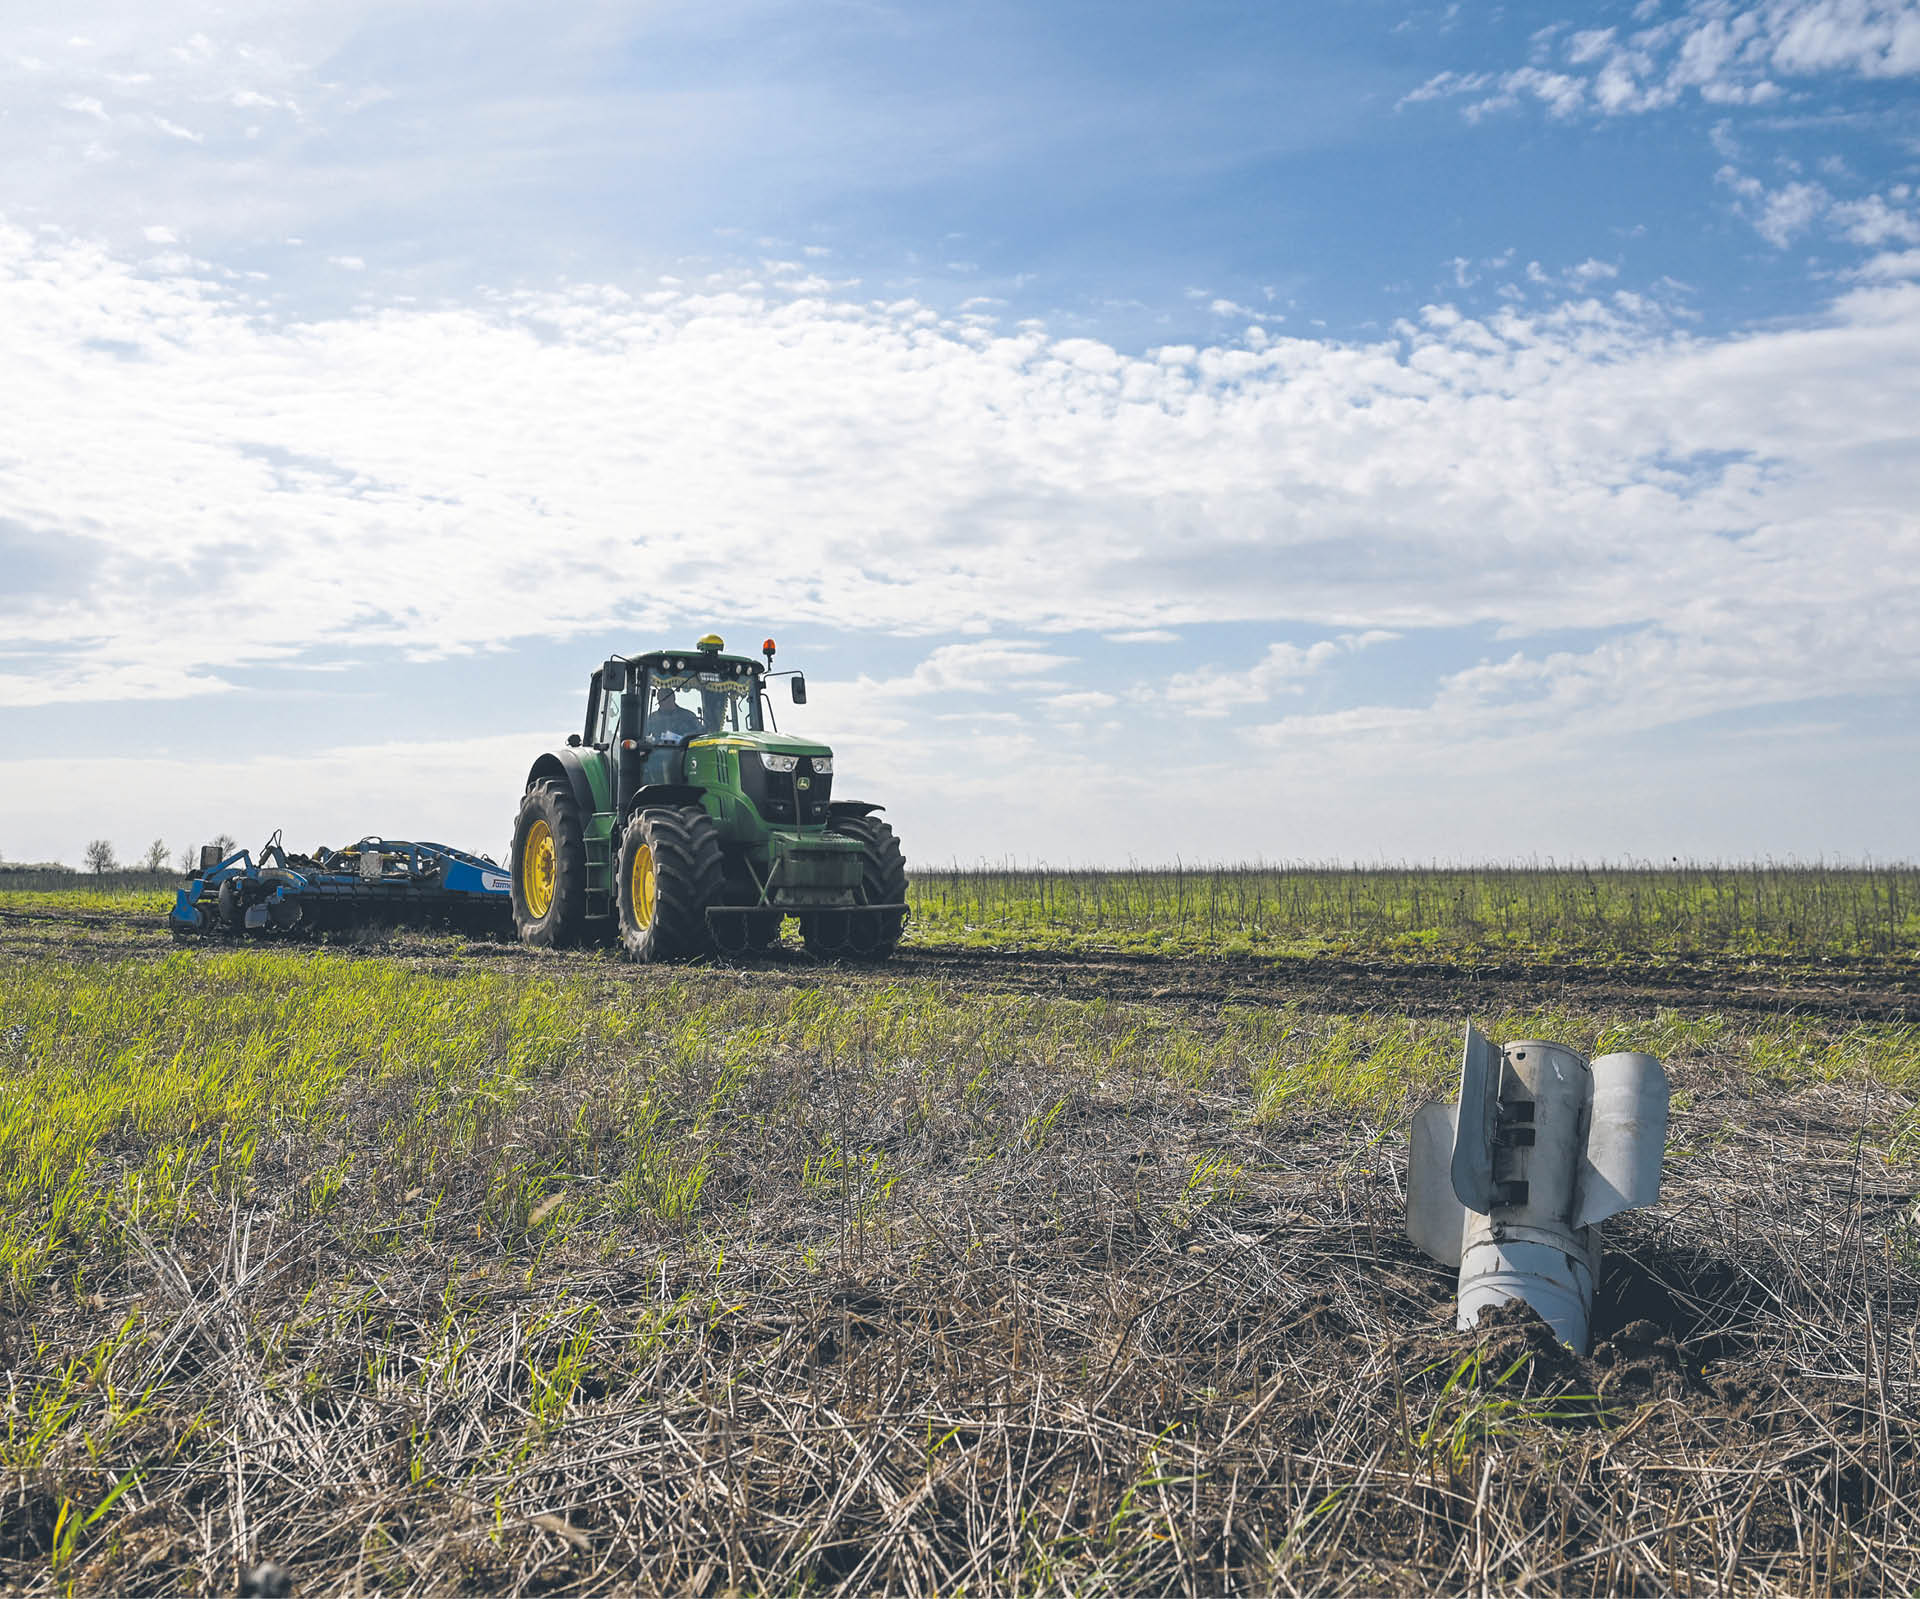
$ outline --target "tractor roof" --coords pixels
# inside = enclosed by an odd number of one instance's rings
[[[695,670],[723,665],[758,672],[766,669],[761,661],[750,657],[734,655],[715,650],[695,648],[688,649],[665,648],[649,651],[635,659],[654,667],[665,666],[673,670]]]

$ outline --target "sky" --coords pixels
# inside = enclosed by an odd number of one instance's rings
[[[720,631],[736,649],[771,635],[812,692],[780,722],[835,747],[838,794],[884,802],[913,865],[1915,859],[1920,756],[1920,0],[1683,0],[1557,5],[702,0],[701,4],[81,1],[0,23],[0,857],[75,861],[100,836],[126,857],[223,833],[309,846],[384,832],[503,854],[530,761],[577,726],[595,662]]]

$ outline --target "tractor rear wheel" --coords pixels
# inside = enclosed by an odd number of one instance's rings
[[[854,915],[825,911],[801,918],[801,930],[808,951],[819,956],[842,956],[881,962],[891,957],[901,940],[907,913],[903,910],[879,915]],[[902,849],[890,825],[875,816],[836,818],[828,831],[860,842],[864,851],[860,900],[866,904],[904,904],[908,880]]]
[[[699,956],[713,946],[705,909],[717,899],[724,875],[719,835],[706,812],[690,807],[639,810],[629,821],[622,838],[617,867],[620,937],[628,958],[645,962]]]
[[[524,796],[515,824],[512,855],[512,913],[518,935],[523,942],[539,947],[560,948],[578,944],[585,926],[586,864],[583,830],[576,803],[559,780],[549,779],[531,785]]]

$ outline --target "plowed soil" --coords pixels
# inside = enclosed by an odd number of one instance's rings
[[[1161,955],[1128,951],[958,947],[909,943],[885,964],[834,963],[836,981],[928,982],[982,992],[1024,992],[1157,1003],[1183,1008],[1239,1004],[1293,1005],[1322,1014],[1387,1011],[1419,1017],[1557,1008],[1643,1012],[1652,1009],[1748,1016],[1790,1016],[1876,1022],[1920,1020],[1920,963],[1911,960],[1763,955],[1633,958],[1600,955],[1531,959],[1474,955],[1436,959]],[[21,911],[0,906],[0,950],[52,952],[64,948],[104,957],[149,957],[177,946],[157,917],[95,910]],[[644,980],[650,975],[598,950],[553,954],[503,942],[393,930],[372,931],[329,947],[415,963],[473,961],[550,966],[555,960],[590,964],[595,973]],[[821,975],[823,964],[795,947],[785,946],[761,956],[729,957],[717,964],[773,982],[806,983]],[[311,941],[277,940],[276,948],[321,948]],[[246,947],[212,939],[188,947]]]

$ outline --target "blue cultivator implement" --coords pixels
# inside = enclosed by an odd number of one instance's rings
[[[244,849],[216,859],[214,850],[203,851],[200,872],[178,894],[168,922],[174,934],[261,935],[335,931],[389,924],[442,925],[473,933],[510,933],[512,926],[510,875],[491,860],[437,844],[368,838],[340,851],[322,847],[311,856],[285,851],[277,830],[256,858]]]

